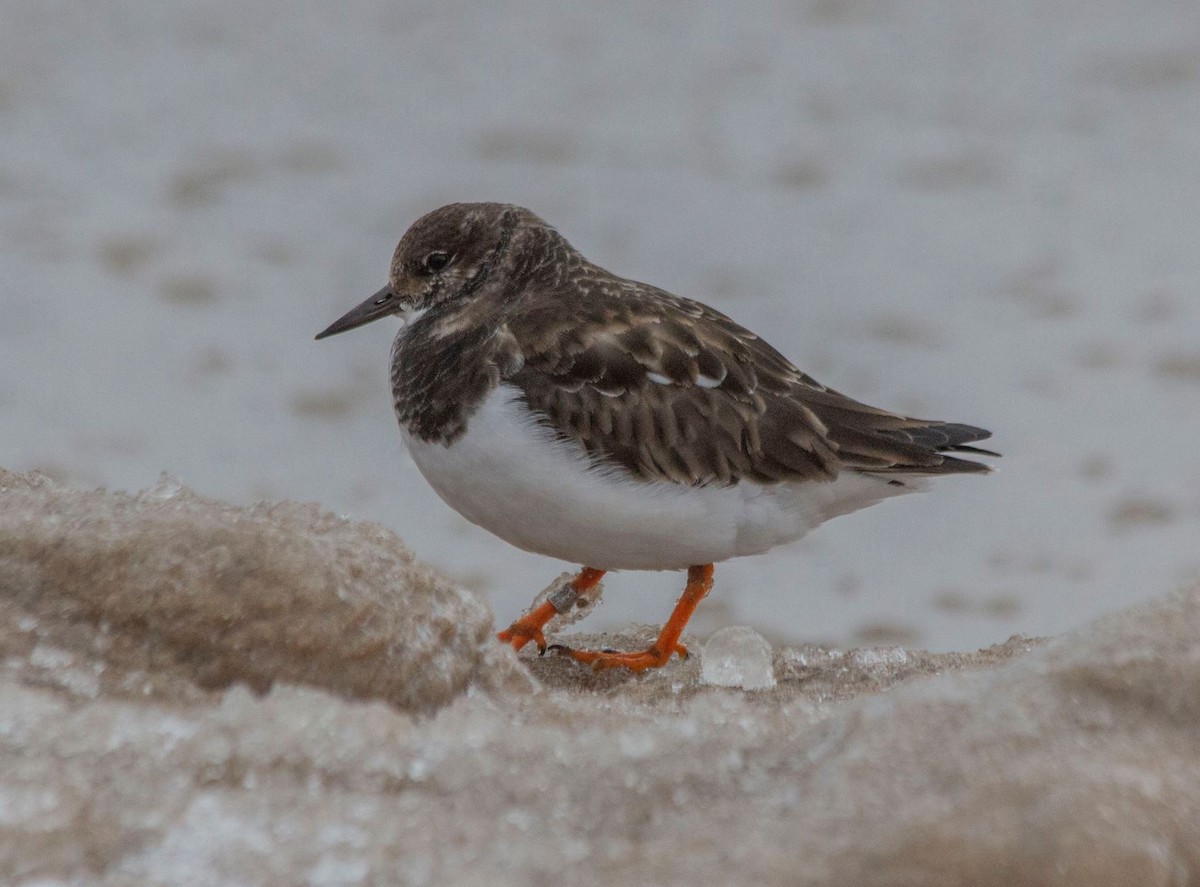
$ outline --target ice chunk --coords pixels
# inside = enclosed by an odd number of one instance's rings
[[[747,626],[734,626],[721,629],[712,635],[704,646],[701,658],[701,682],[717,686],[738,687],[748,690],[770,689],[775,686],[771,645],[759,634]]]
[[[89,658],[98,655],[114,670],[102,680],[138,682],[137,673],[159,680],[168,670],[197,688],[218,689],[240,682],[261,691],[278,682],[307,684],[359,699],[382,699],[409,711],[432,712],[473,687],[500,692],[529,690],[523,670],[492,639],[492,617],[486,602],[419,565],[396,535],[379,526],[340,519],[314,506],[290,502],[263,503],[243,508],[204,498],[165,476],[154,489],[137,495],[67,489],[39,476],[0,471],[0,604],[14,608],[14,624],[37,627],[39,637],[28,658],[30,667],[72,677],[59,685],[82,696],[96,696],[104,673]]]
[[[867,668],[882,666],[896,666],[906,664],[909,660],[909,655],[903,647],[897,646],[886,646],[852,651],[851,659],[854,664]]]
[[[141,493],[139,498],[147,502],[166,502],[182,495],[187,491],[181,481],[165,472],[162,472],[156,484],[151,488]]]
[[[599,581],[590,589],[578,595],[570,608],[557,614],[545,625],[546,633],[555,633],[582,620],[594,610],[601,600],[604,591],[603,582]],[[539,593],[535,597],[529,609],[534,610],[555,593],[570,583],[576,574],[572,572],[564,572],[557,577]]]

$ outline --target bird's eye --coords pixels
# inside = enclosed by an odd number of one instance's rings
[[[427,272],[432,273],[437,273],[444,269],[450,262],[450,257],[448,253],[439,251],[428,254],[424,261],[424,267]]]

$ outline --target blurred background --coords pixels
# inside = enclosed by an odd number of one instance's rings
[[[1200,26],[1193,1],[885,2],[881,0],[716,3],[326,2],[0,2],[0,14],[0,466],[42,470],[70,484],[140,490],[167,471],[202,494],[237,501],[296,498],[395,529],[422,559],[487,595],[505,625],[565,565],[514,550],[456,516],[424,483],[400,444],[386,380],[392,321],[317,344],[312,335],[383,284],[393,244],[417,216],[450,200],[500,200],[530,206],[601,266],[710,303],[757,331],[819,380],[880,407],[989,427],[1004,457],[996,476],[945,480],[932,491],[836,520],[794,546],[717,568],[717,589],[693,624],[701,635],[722,624],[751,624],[776,642],[895,643],[967,650],[1018,633],[1051,634],[1176,586],[1200,570]],[[683,578],[676,574],[613,575],[589,629],[665,619]]]

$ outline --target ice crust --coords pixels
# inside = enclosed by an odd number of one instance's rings
[[[277,681],[315,685],[347,697],[383,699],[405,709],[427,713],[448,702],[477,680],[489,688],[522,684],[516,666],[491,643],[492,616],[486,602],[420,566],[396,536],[380,526],[341,519],[312,504],[264,503],[243,509],[202,498],[168,478],[138,496],[60,488],[45,477],[0,472],[0,590],[23,641],[6,653],[28,653],[23,667],[49,675],[66,689],[98,685],[85,696],[107,691],[152,695],[163,682],[219,689],[239,681],[263,692]]]
[[[487,606],[419,566],[391,533],[290,502],[237,509],[178,488],[134,496],[64,490],[39,477],[0,474],[0,884],[571,884],[1180,885],[1195,883],[1200,867],[1200,591],[1193,587],[1046,643],[1019,638],[975,654],[934,654],[892,647],[844,651],[813,646],[775,651],[772,689],[755,692],[703,685],[697,656],[639,678],[617,671],[596,674],[559,658],[514,657],[491,640]],[[655,629],[643,626],[617,636],[571,638],[578,645],[632,648],[649,643]],[[526,667],[542,687],[531,693]]]
[[[554,616],[545,624],[546,632],[557,632],[586,618],[599,604],[603,596],[604,584],[602,579],[585,593],[578,595],[574,603],[569,609]],[[528,610],[532,611],[549,599],[552,594],[571,581],[576,573],[569,571],[559,575],[535,596]]]

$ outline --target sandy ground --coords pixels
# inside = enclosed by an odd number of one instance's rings
[[[758,331],[823,382],[884,407],[991,427],[1005,456],[1000,475],[956,481],[833,523],[792,548],[718,568],[716,589],[694,623],[702,637],[723,624],[751,624],[778,643],[917,644],[940,650],[980,648],[1011,634],[1053,635],[1186,582],[1200,567],[1200,332],[1200,23],[1193,0],[962,2],[846,0],[687,4],[573,1],[545,4],[356,0],[275,5],[217,0],[203,4],[0,1],[0,464],[82,484],[140,491],[166,470],[202,492],[246,505],[260,498],[308,501],[388,527],[456,582],[483,593],[508,620],[564,565],[515,551],[459,520],[426,486],[400,445],[387,393],[388,323],[317,345],[311,336],[381,284],[395,239],[417,215],[448,200],[501,199],[532,206],[603,266],[712,303]],[[678,575],[614,576],[591,630],[661,621],[678,589]]]
[[[933,654],[891,646],[843,650],[812,646],[773,650],[773,688],[756,692],[704,683],[706,649],[643,678],[616,671],[598,675],[559,658],[516,657],[493,641],[487,605],[418,564],[389,531],[288,502],[241,509],[165,484],[135,496],[65,489],[43,477],[0,472],[0,880],[7,884],[186,885],[532,884],[1189,885],[1200,871],[1200,588],[1170,595],[1047,642],[1018,638],[974,654]],[[631,646],[650,638],[641,630],[574,641]]]

